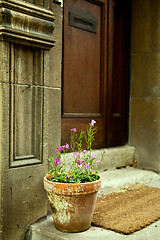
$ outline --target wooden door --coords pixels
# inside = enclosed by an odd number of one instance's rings
[[[68,0],[64,2],[64,15],[63,38],[63,65],[62,100],[62,145],[69,141],[70,129],[75,127],[79,130],[84,130],[86,126],[92,119],[96,120],[98,131],[96,135],[96,141],[94,147],[99,148],[117,144],[114,140],[115,136],[114,127],[115,124],[119,124],[120,128],[123,128],[121,123],[114,121],[112,124],[112,118],[115,117],[118,119],[118,112],[113,107],[113,105],[118,99],[120,107],[127,100],[128,103],[128,95],[123,96],[124,100],[120,100],[122,96],[121,89],[117,91],[117,86],[121,85],[122,76],[114,75],[114,65],[120,67],[121,61],[115,61],[118,55],[116,52],[120,48],[113,49],[116,47],[115,36],[112,30],[113,24],[115,28],[115,33],[117,25],[114,24],[115,13],[114,15],[115,9],[113,6],[118,1],[110,0]],[[119,2],[125,2],[128,0],[119,0]],[[123,144],[126,139],[120,139]],[[118,140],[118,145],[122,144]],[[108,92],[111,90],[112,94]]]
[[[108,88],[107,123],[107,146],[115,146],[122,145],[126,144],[128,140],[129,104],[129,97],[130,63],[130,40],[131,32],[130,28],[131,24],[131,0],[110,0],[109,5],[109,12],[108,16],[109,20],[108,29],[108,73]]]

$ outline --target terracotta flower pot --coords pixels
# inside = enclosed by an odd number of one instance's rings
[[[44,176],[44,187],[46,191],[47,191],[52,213],[55,226],[58,230],[65,232],[80,232],[88,229],[91,225],[92,218],[97,197],[97,193],[101,185],[101,177],[97,180],[92,182],[84,183],[58,183],[50,181]]]

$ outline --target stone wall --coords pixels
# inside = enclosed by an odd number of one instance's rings
[[[147,169],[158,171],[160,171],[160,13],[160,0],[151,1],[153,0],[133,0],[132,17],[132,38],[131,61],[131,87],[130,110],[130,143],[136,147],[137,151],[138,166]]]
[[[21,1],[9,0],[0,1],[0,22],[1,26],[0,31],[0,121],[0,224],[0,239],[5,240],[13,239],[18,240],[24,239],[25,233],[30,225],[47,214],[47,198],[46,193],[43,188],[43,178],[48,169],[48,156],[60,143],[61,96],[61,38],[62,32],[61,9],[60,5],[53,4],[53,1],[28,1],[29,3]]]

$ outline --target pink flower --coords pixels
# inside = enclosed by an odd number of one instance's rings
[[[96,156],[96,154],[92,154],[92,156],[90,157],[95,158]]]
[[[94,124],[97,122],[94,120],[92,120],[90,124],[89,122],[89,125],[94,126]]]
[[[83,159],[82,164],[83,162],[83,167],[87,166],[86,165],[86,163]]]
[[[84,155],[86,153],[88,152],[85,150],[83,150]]]
[[[55,159],[54,162],[57,167],[59,164],[59,159]]]
[[[56,150],[57,153],[59,150],[59,146]]]
[[[69,130],[76,132],[77,132],[77,129],[75,128]]]
[[[75,153],[74,153],[73,157],[77,158],[77,157],[81,155],[81,153],[77,152]]]
[[[81,165],[81,161],[79,160],[77,160],[77,162],[80,166]]]
[[[105,149],[103,150],[106,152],[109,150]]]
[[[86,165],[86,169],[89,169],[89,165]]]
[[[56,151],[57,153],[59,150],[62,151],[65,149],[63,147],[65,146],[61,146],[57,148]]]
[[[65,147],[68,149],[69,149],[69,144],[66,143]]]

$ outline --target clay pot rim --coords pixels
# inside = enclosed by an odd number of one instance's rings
[[[84,194],[88,194],[96,192],[100,189],[101,185],[102,178],[98,174],[99,178],[99,179],[92,182],[80,183],[67,183],[53,182],[47,179],[47,176],[44,177],[44,187],[47,192],[53,193],[61,195],[75,195]]]
[[[52,181],[48,180],[47,176],[44,177],[44,180],[50,183],[57,184],[55,185],[64,184],[65,186],[70,185],[68,186],[82,185],[95,184],[102,181],[102,177],[99,175],[97,173],[97,176],[99,176],[99,179],[91,182],[79,183],[71,183],[57,182]]]

